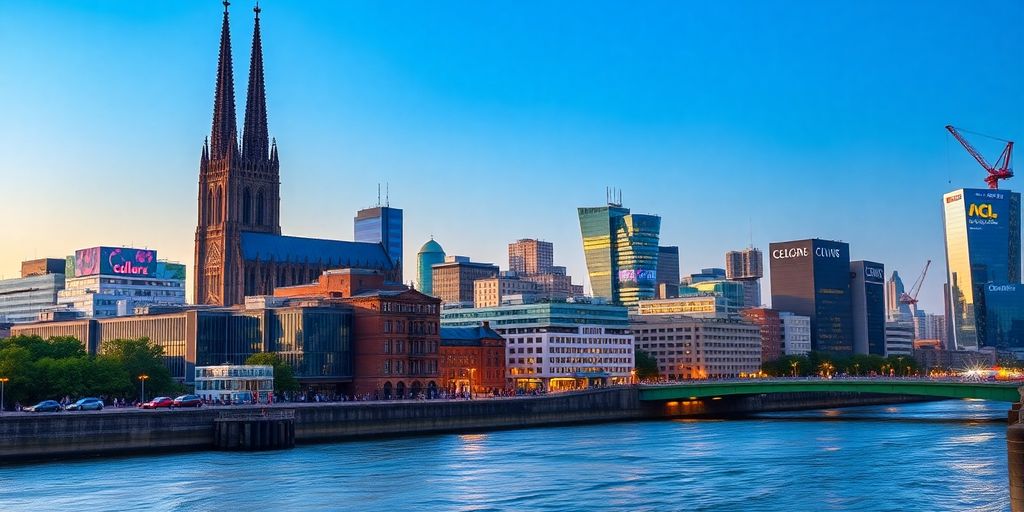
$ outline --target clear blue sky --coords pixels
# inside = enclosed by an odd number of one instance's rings
[[[602,204],[606,185],[622,188],[626,207],[663,216],[663,244],[680,246],[683,274],[722,264],[724,252],[750,243],[766,249],[767,242],[814,236],[849,241],[854,258],[880,261],[912,282],[927,258],[936,261],[921,296],[923,308],[940,313],[943,263],[939,196],[953,187],[983,186],[983,172],[942,129],[948,123],[1019,140],[1022,120],[1022,5],[1014,1],[828,2],[266,2],[262,18],[270,127],[279,144],[282,164],[282,224],[286,234],[351,239],[354,211],[376,202],[376,183],[390,182],[392,205],[406,209],[406,260],[433,234],[448,252],[507,265],[506,243],[524,236],[554,241],[556,259],[582,282],[585,272],[575,207]],[[24,258],[64,255],[93,244],[129,244],[156,248],[162,257],[191,263],[195,228],[197,174],[201,145],[210,128],[221,6],[217,1],[159,2],[83,1],[0,3],[0,188],[7,209],[0,227],[0,273],[11,278]],[[238,110],[242,110],[252,30],[252,3],[237,1],[231,7]],[[989,153],[1000,150],[995,144],[978,144]]]

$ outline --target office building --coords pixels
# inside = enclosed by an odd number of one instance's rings
[[[553,262],[553,243],[532,239],[521,239],[508,245],[509,270],[520,275],[552,274]]]
[[[135,307],[152,304],[185,305],[185,292],[186,268],[183,264],[157,260],[157,254],[155,250],[120,247],[93,247],[76,251],[74,257],[67,258],[65,288],[58,293],[57,303],[83,317],[96,318],[131,315]]]
[[[726,280],[726,271],[722,268],[703,268],[700,273],[696,273],[685,276],[680,280],[680,286],[689,286],[696,283],[707,281],[711,281]]]
[[[736,378],[758,373],[761,367],[762,339],[759,327],[736,319],[714,318],[698,318],[683,316],[657,315],[634,316],[630,318],[636,349],[646,352],[656,359],[660,376],[669,380],[686,379],[711,379]]]
[[[354,220],[355,242],[374,244],[381,244],[394,265],[399,269],[403,268],[403,210],[386,206],[378,206],[359,210]]]
[[[745,295],[746,291],[743,283],[738,281],[722,280],[703,280],[686,286],[681,286],[679,292],[680,297],[689,296],[694,294],[719,296],[725,298],[731,308],[739,309],[750,306],[745,303]]]
[[[680,280],[680,269],[679,248],[676,246],[660,246],[659,251],[657,267],[657,286],[655,298],[661,299],[670,298],[678,296],[678,291]]]
[[[630,382],[634,365],[633,338],[629,333],[629,320],[626,307],[581,303],[540,303],[524,305],[512,305],[489,308],[444,310],[441,321],[444,327],[474,327],[486,322],[506,340],[506,364],[513,387],[526,390],[540,389],[552,391],[584,388],[597,385],[626,384]]]
[[[780,312],[779,315],[782,326],[783,349],[784,355],[788,356],[805,355],[811,351],[811,328],[810,317],[794,314],[790,312]]]
[[[928,313],[921,309],[917,309],[913,321],[915,332],[915,340],[928,340],[933,339],[939,341],[943,349],[947,348],[946,323],[945,316]]]
[[[440,377],[444,388],[449,394],[456,393],[491,394],[509,388],[506,367],[506,345],[503,337],[485,323],[475,327],[442,327],[440,331],[440,340],[439,356],[442,373]]]
[[[610,203],[606,206],[578,209],[586,262],[593,295],[609,301],[614,304],[634,307],[638,301],[654,299],[657,285],[657,267],[659,255],[660,216],[632,214],[628,208],[623,208],[619,203]]]
[[[988,347],[992,347],[1000,351],[1011,352],[1019,359],[1024,359],[1024,284],[986,284],[984,290],[984,305],[986,316],[984,326],[984,338]]]
[[[434,295],[433,289],[432,270],[433,265],[445,262],[445,253],[442,247],[432,238],[422,246],[417,255],[417,278],[416,285],[421,292],[427,295]]]
[[[869,261],[852,261],[849,268],[851,283],[853,349],[855,354],[868,354],[885,356],[885,330],[886,314],[885,291],[885,273],[883,264]]]
[[[886,322],[885,326],[886,338],[886,351],[885,356],[907,356],[913,354],[914,331],[912,323],[906,322]]]
[[[761,336],[761,363],[774,361],[784,356],[783,324],[778,311],[768,308],[748,308],[741,311],[741,316],[744,321],[759,327]]]
[[[751,247],[738,251],[730,251],[726,253],[726,279],[741,282],[744,286],[744,304],[748,307],[758,307],[762,304],[760,280],[763,276],[763,253],[758,249]]]
[[[901,303],[899,299],[905,292],[904,284],[897,271],[894,270],[890,278],[886,283],[886,317],[887,321],[910,321],[912,314],[909,305]]]
[[[932,370],[943,371],[961,372],[968,369],[985,368],[990,368],[997,365],[997,354],[995,350],[985,349],[973,351],[954,351],[946,350],[937,344],[928,346],[914,347],[913,356],[923,374],[927,375]]]
[[[696,317],[734,317],[738,315],[742,308],[738,306],[732,301],[723,296],[706,293],[687,293],[675,298],[640,301],[637,306],[637,315],[680,315]]]
[[[478,279],[473,282],[474,288],[473,308],[494,307],[513,301],[520,303],[536,302],[541,293],[541,286],[536,283],[522,279],[514,272],[500,272],[498,276],[488,278]]]
[[[802,240],[770,244],[772,308],[810,317],[812,350],[841,354],[853,354],[852,303],[849,274],[850,270],[849,247],[847,243],[817,239]]]
[[[21,277],[9,279],[0,280],[0,323],[24,323],[37,321],[41,312],[54,308],[57,303],[57,295],[65,286],[65,260],[49,258],[22,262]]]
[[[498,267],[490,263],[472,262],[469,257],[459,256],[446,256],[445,261],[432,265],[432,291],[434,296],[449,304],[461,304],[470,306],[474,303],[475,280],[496,277],[499,272]]]
[[[1021,282],[1021,257],[1020,194],[1007,190],[979,189],[958,189],[943,195],[943,218],[947,269],[948,301],[950,305],[952,330],[948,334],[953,348],[970,350],[999,344],[996,339],[986,339],[985,324],[989,317],[984,309],[984,294],[986,285],[1015,285]],[[994,318],[997,323],[1004,323],[1002,319]],[[1012,307],[1003,311],[1013,311]]]

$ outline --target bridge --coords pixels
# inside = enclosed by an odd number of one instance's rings
[[[640,385],[639,400],[649,402],[716,398],[728,396],[787,393],[842,392],[922,396],[939,398],[980,399],[1014,403],[1022,400],[1018,388],[1023,382],[972,382],[920,379],[854,379],[763,379],[739,381],[702,381]]]

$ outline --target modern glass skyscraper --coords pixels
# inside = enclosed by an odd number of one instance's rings
[[[355,242],[382,243],[393,264],[401,265],[403,258],[403,210],[395,208],[381,206],[359,210],[354,220]]]
[[[850,262],[853,346],[855,354],[885,355],[885,325],[886,321],[885,282],[884,264],[862,260]]]
[[[616,204],[609,204],[603,207],[578,208],[585,255],[593,296],[605,298],[615,304],[635,306],[639,300],[647,300],[655,297],[659,251],[660,217],[652,215],[632,214],[629,209]]]
[[[943,195],[943,214],[951,331],[949,335],[951,343],[956,349],[972,349],[996,345],[995,340],[986,339],[986,315],[984,298],[986,285],[1012,285],[1021,283],[1021,257],[1020,194],[1007,190],[977,189],[959,189]]]

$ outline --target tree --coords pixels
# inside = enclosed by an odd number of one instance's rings
[[[286,392],[294,392],[299,391],[300,387],[298,382],[294,375],[294,370],[290,364],[282,360],[279,355],[275,353],[262,352],[251,355],[246,359],[245,364],[250,365],[268,365],[273,367],[274,375],[274,389],[275,393]]]
[[[635,350],[635,366],[637,378],[642,380],[649,379],[657,379],[659,375],[657,360],[647,352],[642,350]]]
[[[129,380],[123,388],[134,392],[139,386],[139,376],[144,375],[148,376],[145,384],[148,394],[172,394],[182,391],[182,387],[175,382],[170,372],[164,364],[163,350],[161,346],[154,344],[146,337],[135,339],[116,339],[103,342],[98,359],[119,365],[126,370]]]

